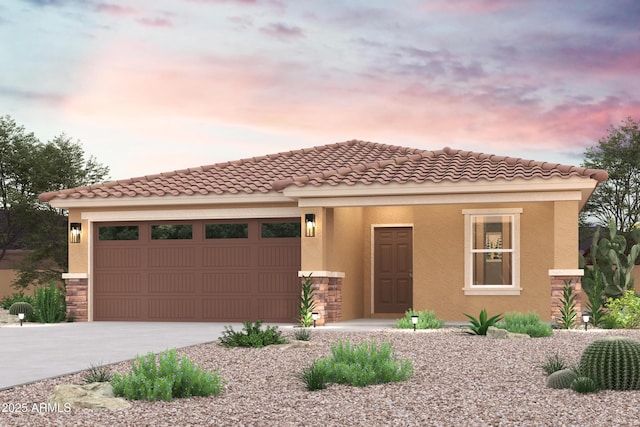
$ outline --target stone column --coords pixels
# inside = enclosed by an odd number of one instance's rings
[[[577,322],[581,322],[582,309],[585,307],[583,301],[582,278],[584,273],[582,269],[569,269],[567,270],[549,270],[549,274],[551,282],[551,319],[553,324],[561,318],[561,301],[563,294],[563,289],[565,282],[570,280],[573,288],[575,301],[575,308],[578,316],[576,320]]]
[[[319,318],[316,323],[317,326],[321,326],[327,323],[334,322],[342,320],[342,290],[344,273],[323,271],[315,273],[311,272],[299,272],[302,284],[306,280],[303,276],[308,277],[311,273],[313,296],[315,304],[315,311],[319,313]]]
[[[88,277],[80,277],[87,275],[71,274],[67,273],[62,275],[66,285],[65,289],[66,299],[67,318],[71,317],[77,322],[84,322],[88,321]]]

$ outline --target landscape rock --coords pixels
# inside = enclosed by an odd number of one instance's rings
[[[487,331],[486,337],[493,339],[517,339],[530,338],[528,334],[514,333],[510,332],[506,330],[490,326]]]
[[[115,397],[111,384],[106,382],[97,382],[83,385],[65,384],[56,386],[49,400],[51,404],[56,403],[63,408],[66,402],[75,408],[106,409],[125,409],[131,406],[124,398]]]

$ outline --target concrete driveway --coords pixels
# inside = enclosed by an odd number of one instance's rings
[[[135,358],[137,354],[144,355],[149,352],[158,353],[170,348],[180,348],[217,341],[228,324],[238,331],[244,326],[240,323],[227,323],[103,322],[80,322],[43,325],[8,326],[0,327],[0,390],[45,379],[87,370],[92,365],[109,364]],[[346,331],[366,331],[379,330],[393,327],[394,320],[382,319],[358,319],[349,321],[338,322],[317,328],[315,332]],[[293,330],[293,324],[275,324],[284,332]]]

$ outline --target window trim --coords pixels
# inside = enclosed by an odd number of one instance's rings
[[[520,295],[522,289],[520,286],[520,253],[521,249],[520,232],[520,217],[523,211],[523,208],[496,208],[494,209],[463,209],[464,221],[464,295]],[[472,216],[511,216],[512,220],[513,245],[512,258],[512,284],[508,285],[474,285],[473,282],[473,242],[473,225]]]

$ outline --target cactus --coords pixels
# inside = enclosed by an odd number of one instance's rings
[[[599,388],[596,382],[591,378],[584,376],[577,376],[572,382],[570,388],[576,392],[585,394],[588,393],[593,393],[599,391]]]
[[[608,337],[593,342],[585,349],[581,357],[579,365],[581,374],[593,379],[599,388],[615,390],[635,390],[640,389],[640,342],[629,338],[621,337]]]
[[[23,313],[25,314],[25,318],[28,318],[33,315],[34,311],[32,305],[26,302],[15,302],[10,306],[9,310],[9,314],[14,315],[18,315],[18,313]]]
[[[576,372],[572,369],[563,369],[550,374],[547,380],[547,385],[549,388],[560,389],[569,389],[572,383],[577,377]]]

